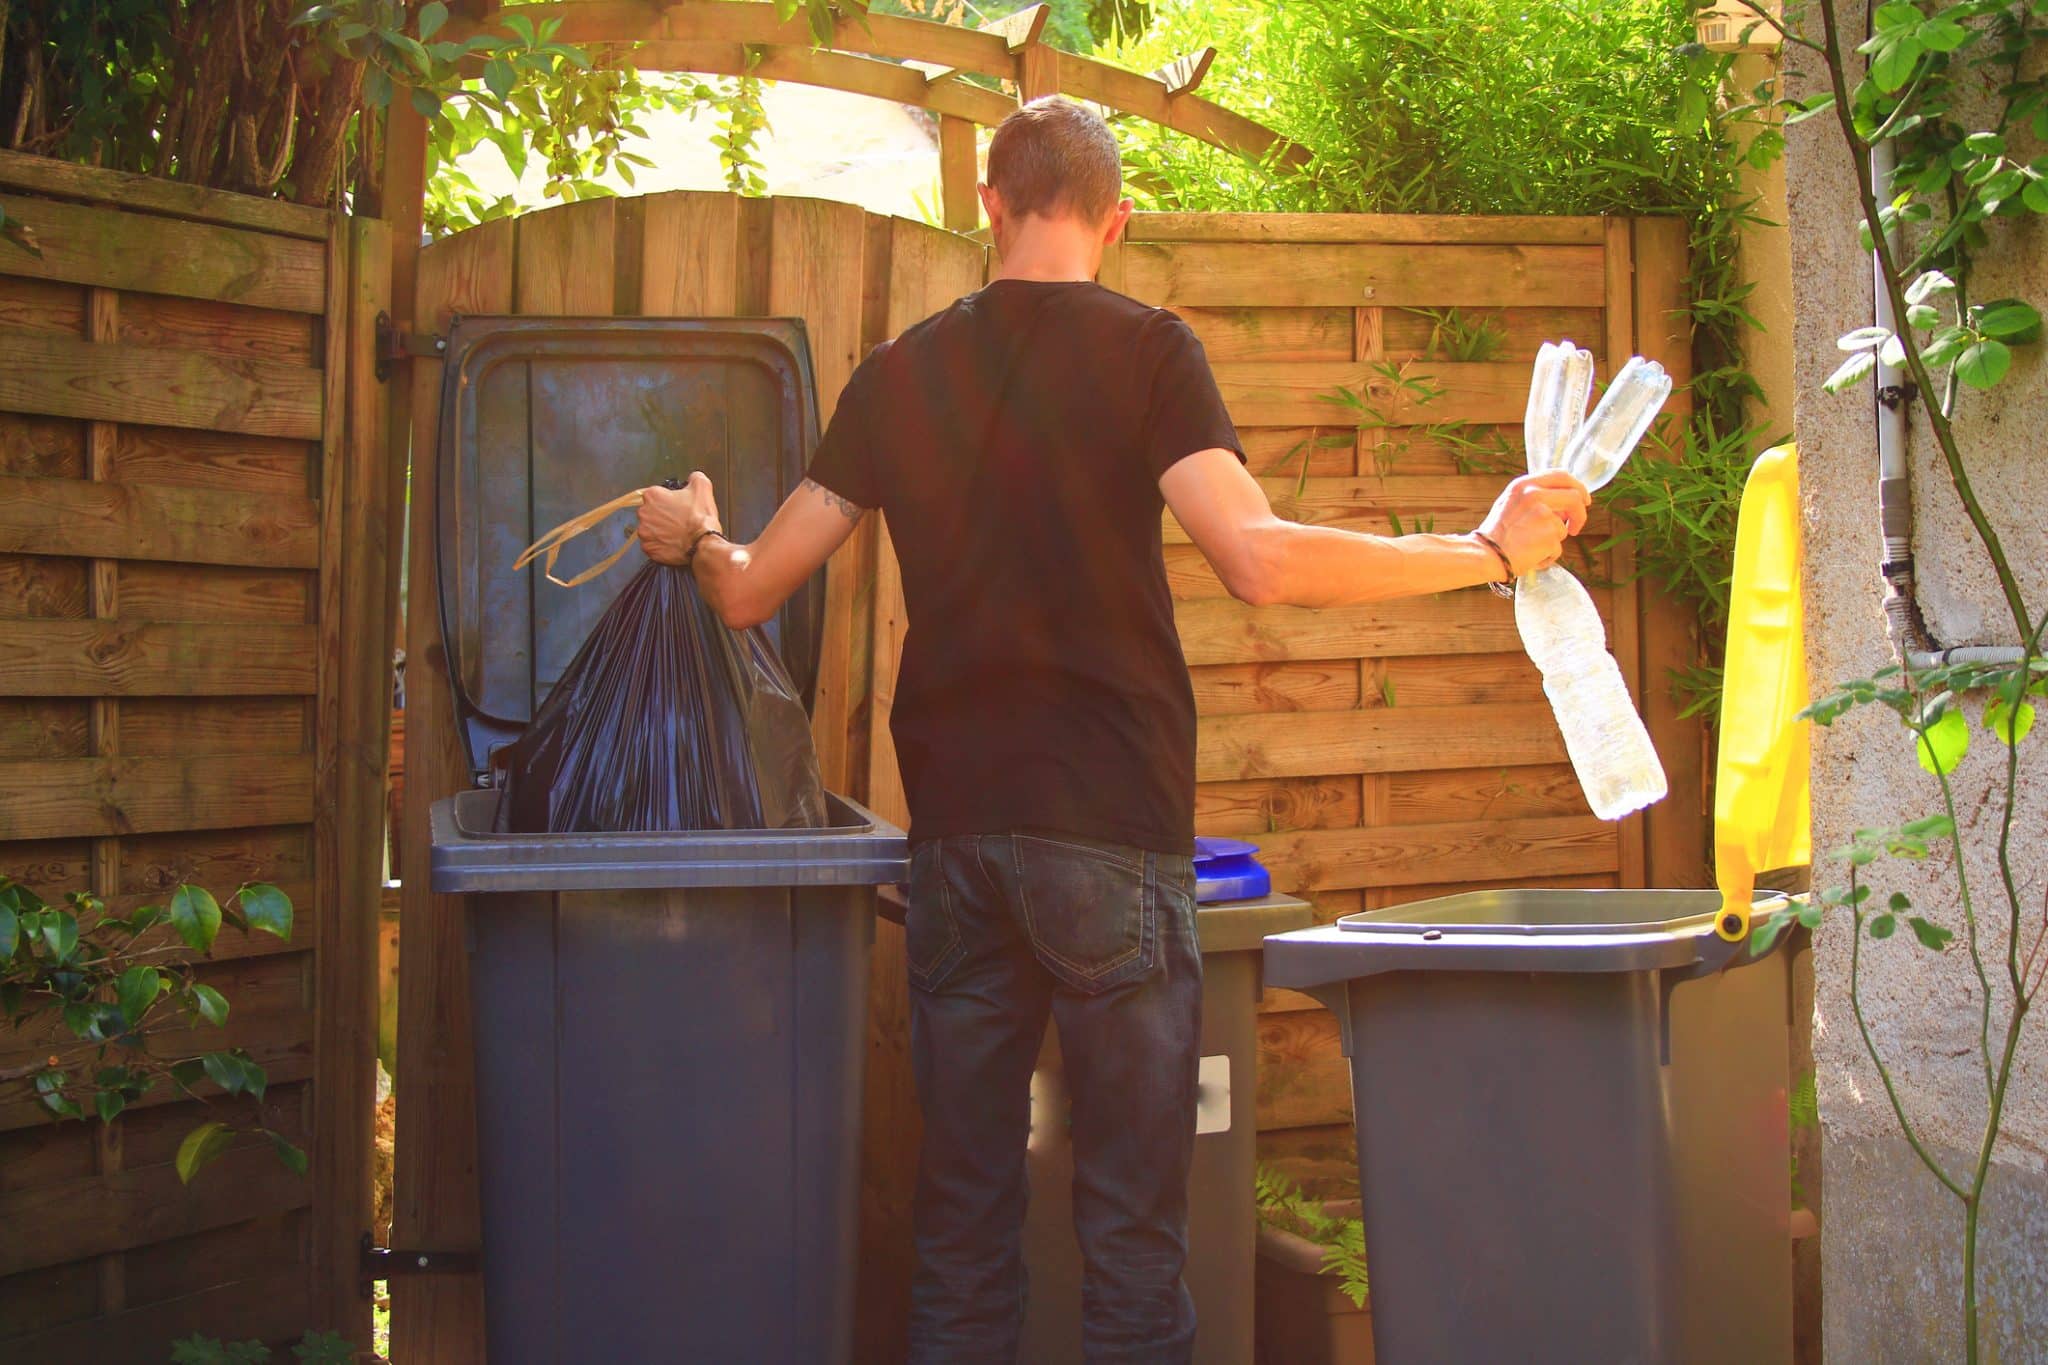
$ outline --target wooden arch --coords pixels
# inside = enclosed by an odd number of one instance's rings
[[[639,69],[754,76],[856,93],[925,108],[939,115],[943,219],[946,227],[967,232],[977,227],[975,127],[997,124],[1021,102],[1059,94],[1165,126],[1220,148],[1257,158],[1275,155],[1297,165],[1307,154],[1269,128],[1195,94],[1216,53],[1208,47],[1147,76],[1054,47],[1042,39],[1050,8],[1040,3],[977,29],[882,15],[840,17],[828,43],[820,44],[803,16],[786,19],[761,0],[568,0],[564,3],[519,6],[518,14],[536,24],[559,19],[555,40],[592,50],[627,49]],[[472,0],[447,28],[454,41],[500,28],[496,0]],[[1014,96],[964,79],[971,74],[1006,82]]]

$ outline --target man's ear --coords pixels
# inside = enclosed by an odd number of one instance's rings
[[[1005,213],[1000,194],[991,186],[985,183],[977,184],[977,192],[990,226],[992,233],[1000,231],[1004,223]]]
[[[1122,235],[1134,210],[1134,200],[1125,197],[1114,208],[1106,223],[1102,240],[1105,246],[1114,245]]]

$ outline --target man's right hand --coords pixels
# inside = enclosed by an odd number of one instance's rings
[[[1501,547],[1517,577],[1555,564],[1561,556],[1564,541],[1584,529],[1591,498],[1580,480],[1563,470],[1522,475],[1512,480],[1498,497],[1478,530]]]

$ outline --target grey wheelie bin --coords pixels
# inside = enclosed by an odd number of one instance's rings
[[[701,467],[717,482],[728,525],[754,532],[799,478],[817,432],[803,332],[795,323],[464,318],[451,331],[437,487],[441,520],[437,582],[454,704],[476,787],[432,809],[432,889],[465,896],[473,1001],[488,1356],[493,1365],[602,1361],[838,1365],[849,1360],[868,958],[877,888],[908,876],[903,832],[835,796],[824,828],[619,834],[494,834],[491,754],[518,735],[629,571],[568,591],[508,568],[518,549],[548,527],[617,492]],[[807,697],[814,681],[817,593],[804,591],[773,625],[790,674]]]
[[[1251,1365],[1253,1343],[1253,1284],[1256,1261],[1256,1147],[1257,1005],[1261,989],[1260,952],[1264,935],[1313,923],[1312,906],[1290,896],[1270,894],[1251,899],[1198,904],[1196,922],[1203,967],[1200,1092],[1189,1199],[1188,1262],[1183,1276],[1198,1313],[1194,1365]],[[1032,1082],[1031,1129],[1027,1159],[1031,1192],[1023,1242],[1030,1287],[1020,1360],[1054,1365],[1081,1360],[1080,1291],[1082,1267],[1072,1219],[1073,1152],[1069,1130],[1069,1110],[1056,1028],[1049,1028]]]
[[[1791,1357],[1790,1203],[1787,1094],[1788,954],[1781,948],[1760,958],[1715,934],[1716,892],[1521,890],[1471,893],[1347,917],[1332,925],[1266,939],[1266,983],[1312,992],[1337,1015],[1351,1068],[1376,1350],[1383,1365],[1510,1361],[1532,1365],[1777,1365]]]

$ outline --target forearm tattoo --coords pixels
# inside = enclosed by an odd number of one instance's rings
[[[806,478],[801,485],[803,488],[815,490],[833,507],[842,513],[848,520],[857,522],[864,514],[866,509],[811,479]]]

